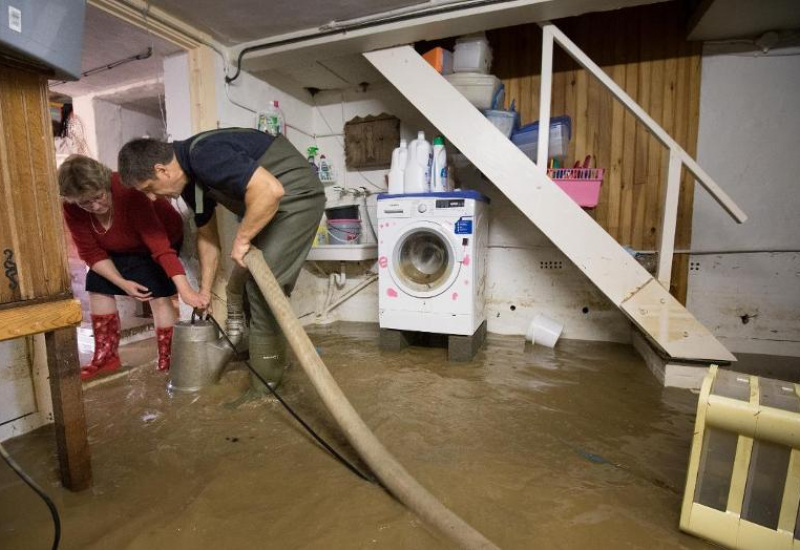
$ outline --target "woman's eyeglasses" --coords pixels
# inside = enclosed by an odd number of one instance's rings
[[[90,198],[77,201],[73,203],[80,207],[86,209],[91,208],[96,203],[105,201],[107,197],[107,192],[104,191]]]

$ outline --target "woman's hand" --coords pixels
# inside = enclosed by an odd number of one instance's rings
[[[117,285],[126,292],[126,294],[142,302],[148,301],[152,298],[152,294],[148,288],[132,280],[125,280]]]

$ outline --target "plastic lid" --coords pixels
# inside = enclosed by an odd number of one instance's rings
[[[279,101],[277,100],[273,100],[272,103],[274,107],[278,108],[279,106]]]
[[[441,136],[436,136],[433,141],[433,145],[444,145],[444,138]]]
[[[425,139],[425,135],[424,131],[419,131],[418,134],[417,139],[423,140]]]
[[[400,145],[398,145],[402,148],[406,148],[407,146],[407,140],[403,139],[400,140]]]

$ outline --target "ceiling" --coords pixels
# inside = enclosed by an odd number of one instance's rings
[[[311,0],[271,0],[267,2],[260,0],[191,0],[149,0],[152,6],[160,8],[192,26],[213,36],[222,43],[229,46],[307,29],[317,28],[335,20],[344,20],[371,15],[409,6],[432,3],[444,3],[440,0],[431,2],[418,0],[329,0],[325,1]]]
[[[50,90],[62,96],[77,97],[89,94],[107,94],[103,98],[113,103],[123,104],[132,109],[153,114],[159,113],[158,97],[163,94],[163,83],[153,82],[161,77],[163,70],[163,57],[179,52],[180,48],[116,18],[88,4],[86,11],[82,60],[82,72],[109,65],[146,52],[152,47],[152,55],[146,59],[132,61],[82,78],[78,81],[65,83],[51,82]],[[116,93],[108,94],[109,89],[126,88]],[[135,85],[144,82],[143,86]]]
[[[800,1],[796,0],[704,0],[698,5],[689,34],[689,39],[706,41],[715,40],[730,40],[748,38],[756,38],[768,31],[780,31],[800,28]]]
[[[218,0],[149,0],[150,4],[212,36],[222,44],[233,45],[279,36],[298,31],[312,31],[333,21],[343,21],[413,6],[463,3],[458,0],[371,0],[329,0],[325,3],[314,0],[228,0],[223,3]],[[82,72],[108,65],[144,53],[152,47],[152,55],[147,59],[132,61],[73,82],[53,84],[50,90],[71,97],[102,93],[139,82],[148,82],[141,90],[129,89],[109,95],[103,99],[155,114],[161,109],[157,97],[163,93],[163,84],[157,81],[163,70],[163,57],[179,52],[181,48],[124,22],[89,4],[87,8],[82,63]],[[713,40],[758,36],[767,30],[800,27],[800,0],[695,0],[696,9],[690,39]],[[337,55],[329,53],[324,59],[312,56],[306,61],[297,60],[268,70],[248,67],[251,73],[277,86],[304,88],[338,89],[383,81],[381,75],[360,55]],[[609,4],[592,0],[542,0],[533,4],[584,12]],[[618,0],[616,6],[634,5],[656,0]]]

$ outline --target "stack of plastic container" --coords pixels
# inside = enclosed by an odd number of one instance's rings
[[[457,38],[453,56],[453,73],[444,77],[469,100],[473,105],[482,110],[490,109],[497,91],[501,84],[499,79],[490,73],[492,58],[492,51],[484,32]]]

